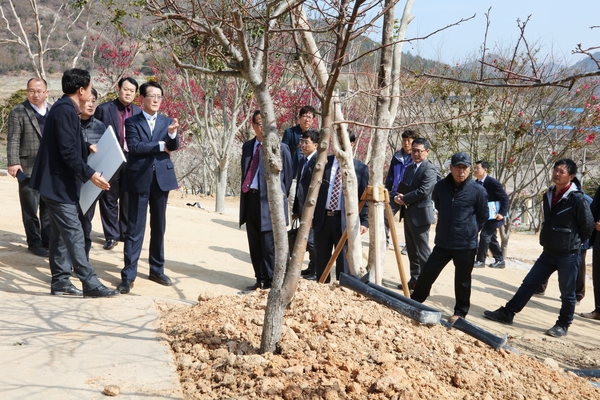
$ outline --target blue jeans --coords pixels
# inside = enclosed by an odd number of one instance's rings
[[[513,315],[521,311],[528,302],[534,293],[550,276],[553,272],[558,271],[559,289],[561,293],[560,299],[562,304],[556,324],[567,329],[572,322],[576,303],[576,297],[575,290],[578,271],[580,260],[580,252],[566,255],[553,255],[543,252],[540,256],[524,279],[521,285],[511,300],[506,304],[505,308]]]

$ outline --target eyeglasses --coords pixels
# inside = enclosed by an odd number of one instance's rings
[[[45,93],[47,91],[45,90],[38,90],[28,89],[27,92],[29,94],[34,94],[41,95]]]
[[[412,150],[411,148],[411,152],[416,154],[420,154],[429,151],[426,149],[417,149],[413,148]]]
[[[147,96],[144,96],[147,98],[153,100],[161,101],[163,100],[163,96],[157,95],[151,95]]]

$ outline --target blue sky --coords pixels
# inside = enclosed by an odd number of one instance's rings
[[[581,59],[582,55],[572,56],[571,52],[579,42],[585,48],[600,46],[600,28],[590,29],[590,26],[600,26],[600,2],[596,0],[572,0],[568,1],[550,0],[543,1],[533,0],[461,0],[457,1],[445,0],[415,0],[412,9],[415,18],[408,27],[406,38],[423,36],[439,28],[476,14],[475,18],[420,42],[406,43],[403,49],[430,59],[439,60],[450,63],[463,60],[476,52],[480,54],[479,50],[482,46],[486,25],[485,13],[491,5],[490,17],[491,21],[488,34],[487,48],[493,52],[497,45],[512,47],[518,38],[519,32],[516,21],[519,17],[524,22],[530,14],[531,16],[525,32],[529,44],[537,43],[541,46],[543,55],[553,54],[558,62],[563,57],[568,65]],[[405,4],[403,0],[398,6],[396,13],[397,17],[401,16]]]

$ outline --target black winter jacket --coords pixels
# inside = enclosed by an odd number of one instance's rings
[[[432,198],[438,213],[438,220],[436,230],[435,245],[448,249],[476,249],[478,245],[478,234],[488,217],[487,193],[483,187],[469,178],[457,187],[452,176],[449,174],[435,185]]]
[[[552,193],[554,186],[550,188],[544,196],[543,201],[544,220],[540,234],[539,241],[543,247],[545,252],[551,254],[567,254],[579,252],[581,244],[589,238],[594,228],[594,221],[590,207],[575,179],[567,191],[554,207],[551,207]]]

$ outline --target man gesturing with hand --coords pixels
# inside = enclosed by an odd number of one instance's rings
[[[171,119],[158,113],[163,99],[163,89],[159,83],[151,81],[141,85],[140,92],[142,99],[142,112],[129,118],[125,122],[126,141],[129,152],[129,157],[125,172],[124,190],[129,193],[128,218],[128,226],[125,234],[124,249],[124,267],[121,273],[122,280],[117,289],[124,294],[130,292],[137,275],[137,269],[144,239],[148,207],[151,209],[150,220],[149,279],[164,286],[172,286],[172,281],[164,272],[164,235],[166,228],[166,208],[169,191],[177,188],[178,186],[173,164],[170,158],[170,153],[179,147],[177,132],[179,125],[177,119]]]

